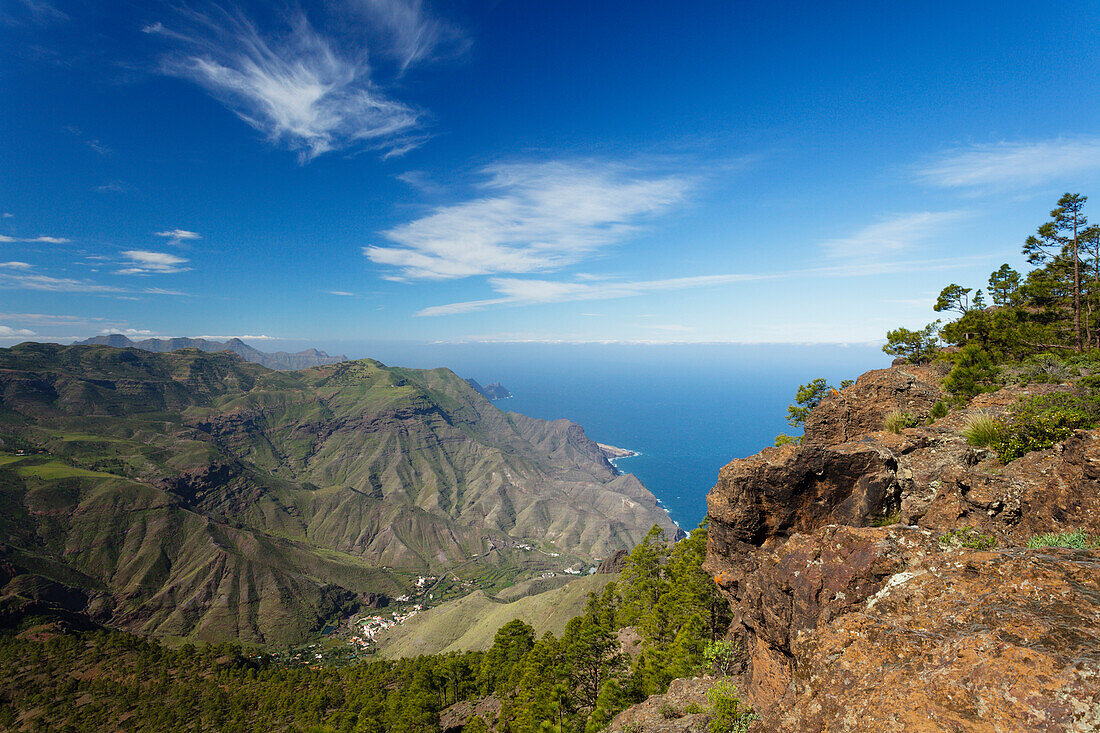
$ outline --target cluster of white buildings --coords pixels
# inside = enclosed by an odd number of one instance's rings
[[[377,634],[386,629],[391,628],[404,622],[416,615],[423,610],[423,604],[414,604],[402,612],[393,612],[389,617],[378,615],[360,618],[356,623],[360,628],[360,634],[353,638],[353,642],[361,646],[369,646],[375,639]]]

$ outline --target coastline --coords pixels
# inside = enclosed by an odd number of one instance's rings
[[[639,451],[631,450],[605,444],[597,443],[599,448],[618,475],[623,475],[624,471],[618,466],[618,461],[629,458],[638,457],[644,455]],[[681,525],[673,518],[669,509],[660,498],[654,495],[657,504],[669,517],[678,528]]]
[[[610,463],[617,459],[633,457],[641,455],[639,452],[610,445],[597,442],[597,445]]]

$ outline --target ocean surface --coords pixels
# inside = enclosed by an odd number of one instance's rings
[[[834,384],[870,369],[887,366],[890,360],[877,346],[538,344],[343,344],[330,345],[354,358],[367,355],[389,364],[422,368],[444,366],[484,384],[501,381],[515,396],[493,403],[501,409],[544,419],[568,418],[582,425],[590,439],[636,451],[642,455],[616,461],[621,471],[635,474],[658,498],[674,520],[686,531],[698,525],[706,513],[706,495],[716,482],[719,468],[732,459],[748,456],[771,444],[779,432],[796,432],[786,425],[786,409],[799,385],[821,375]]]

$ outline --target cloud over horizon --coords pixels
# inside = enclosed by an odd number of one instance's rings
[[[637,232],[642,222],[684,200],[691,184],[686,175],[650,173],[619,164],[590,161],[551,162],[490,165],[479,172],[487,178],[478,187],[485,195],[460,203],[439,206],[423,217],[382,232],[396,246],[366,246],[363,253],[374,263],[398,268],[397,279],[452,279],[480,275],[527,273],[557,268],[578,261]]]

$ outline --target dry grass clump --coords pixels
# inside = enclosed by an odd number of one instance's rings
[[[886,415],[884,422],[884,429],[895,434],[900,433],[902,429],[915,426],[916,420],[911,413],[906,412],[899,409],[895,409]]]
[[[977,447],[989,447],[1000,435],[1003,427],[1000,421],[986,413],[977,413],[967,418],[961,432],[969,445]]]

